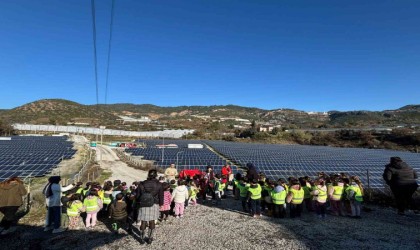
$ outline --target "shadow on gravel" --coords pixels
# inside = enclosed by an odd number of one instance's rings
[[[17,230],[14,232],[7,235],[0,235],[1,249],[92,249],[100,247],[113,242],[127,236],[126,234],[115,234],[109,231],[96,231],[89,229],[87,230],[83,229],[68,231],[57,234],[52,234],[52,232],[43,232],[44,228],[39,226],[18,225]]]
[[[405,216],[398,216],[393,209],[371,206],[374,208],[362,212],[362,219],[356,219],[349,217],[334,216],[327,213],[326,219],[319,219],[315,212],[307,212],[305,208],[300,218],[290,218],[288,209],[286,218],[273,218],[264,215],[258,218],[252,218],[249,213],[243,212],[240,200],[235,200],[229,191],[226,198],[222,200],[221,205],[217,206],[211,200],[207,200],[204,204],[200,199],[199,204],[214,209],[218,209],[233,212],[241,215],[242,220],[253,220],[257,223],[262,220],[279,227],[277,232],[273,232],[267,231],[267,237],[285,237],[282,239],[295,239],[301,242],[309,249],[336,249],[347,248],[374,249],[394,249],[398,248],[411,249],[420,249],[420,240],[417,238],[420,233],[420,216],[412,214]]]

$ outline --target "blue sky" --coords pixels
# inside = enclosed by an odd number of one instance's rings
[[[108,103],[148,103],[163,106],[233,104],[271,109],[280,108],[292,108],[309,111],[348,110],[375,110],[394,109],[409,104],[420,104],[420,1],[367,1],[363,0],[339,1],[232,0],[228,1],[216,0],[167,1],[155,0],[116,0],[109,84]],[[0,2],[0,108],[12,108],[35,100],[47,98],[62,98],[85,104],[96,104],[93,56],[91,8],[89,0],[60,1],[56,0],[15,0]],[[111,0],[96,0],[99,94],[101,104],[105,101],[105,83]]]

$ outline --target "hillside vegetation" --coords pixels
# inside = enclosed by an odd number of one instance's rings
[[[96,126],[103,125],[109,128],[116,129],[142,131],[149,130],[160,130],[165,128],[178,129],[195,129],[196,133],[188,138],[207,139],[218,139],[242,141],[253,141],[271,143],[294,143],[312,145],[324,145],[346,147],[357,147],[384,148],[417,151],[420,144],[420,105],[408,105],[395,110],[375,111],[331,111],[326,113],[314,112],[307,112],[291,109],[283,109],[267,110],[251,107],[244,107],[233,105],[193,106],[161,107],[149,104],[116,104],[84,105],[71,101],[59,99],[45,99],[26,104],[10,110],[0,110],[0,117],[6,124],[19,123],[50,124],[59,125],[75,124],[85,126]],[[128,116],[133,118],[148,117],[154,122],[148,123],[124,123],[119,116]],[[271,126],[273,130],[265,132],[258,130],[262,126]],[[9,128],[6,133],[11,133]]]
[[[20,122],[44,124],[65,124],[72,122],[79,121],[94,124],[113,124],[118,119],[120,115],[126,115],[134,117],[149,116],[153,119],[164,120],[177,120],[189,119],[194,120],[198,116],[207,116],[211,118],[233,117],[236,118],[254,120],[261,123],[268,122],[275,124],[280,124],[284,127],[303,128],[344,127],[346,128],[355,127],[378,126],[394,126],[402,124],[415,125],[420,124],[420,105],[408,105],[396,110],[376,111],[350,111],[346,112],[332,111],[325,115],[314,114],[292,109],[286,109],[266,110],[258,108],[229,105],[161,107],[149,104],[112,104],[84,105],[71,101],[60,99],[45,99],[33,102],[9,110],[0,110],[0,117],[12,123],[16,122]],[[199,123],[197,127],[201,127]]]

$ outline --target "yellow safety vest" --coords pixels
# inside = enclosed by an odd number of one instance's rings
[[[191,194],[190,195],[191,198],[196,198],[197,196],[198,191],[195,187],[191,187],[190,190]]]
[[[79,188],[76,192],[78,194],[82,194],[82,193],[84,189],[83,188]]]
[[[240,193],[240,197],[247,197],[248,190],[249,186],[247,185],[238,184],[237,188],[239,189]]]
[[[111,198],[111,194],[104,194],[103,203],[107,205],[111,203],[112,202]]]
[[[311,196],[309,187],[305,186],[302,186],[302,188],[304,191],[304,199],[310,198]]]
[[[72,216],[77,216],[81,213],[79,211],[83,206],[83,205],[81,201],[74,201],[70,207],[68,208],[67,209],[67,215],[71,217]]]
[[[361,202],[363,201],[363,196],[361,192],[361,190],[359,186],[355,186],[351,185],[346,189],[347,197],[349,197],[349,193],[351,189],[352,190],[355,192],[355,196],[354,196],[356,201]]]
[[[102,201],[104,198],[104,190],[99,190],[98,193],[98,195]]]
[[[220,183],[219,186],[219,190],[221,191],[225,189],[226,185],[226,183]]]
[[[292,204],[296,204],[297,205],[302,203],[303,202],[304,194],[304,190],[302,188],[299,190],[293,189],[295,188],[290,188],[290,191],[293,195],[291,202]]]
[[[270,194],[272,199],[273,204],[280,205],[281,205],[285,204],[286,194],[287,194],[286,190],[284,190],[280,192],[276,193],[273,189]]]
[[[262,190],[261,186],[258,183],[256,188],[249,187],[248,191],[251,193],[251,199],[256,200],[261,198],[261,194]]]
[[[218,190],[215,191],[223,191],[224,189],[224,184],[223,184],[219,181],[215,181],[215,187],[216,187],[218,183]]]
[[[94,197],[95,198],[91,199],[86,198],[84,201],[84,204],[86,208],[86,212],[90,212],[95,211],[99,209],[98,201],[98,197],[94,196]]]
[[[334,191],[332,195],[332,199],[338,201],[339,199],[340,201],[343,193],[343,191],[344,187],[342,186],[333,186]]]
[[[322,203],[326,202],[327,198],[327,191],[325,191],[321,189],[320,190],[317,186],[317,189],[319,192],[317,196],[317,201]]]
[[[234,181],[234,185],[237,187],[239,183],[239,181],[235,180]]]

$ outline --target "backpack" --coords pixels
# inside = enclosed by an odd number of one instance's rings
[[[140,184],[141,186],[140,185],[141,194],[138,201],[138,206],[141,207],[152,207],[154,204],[154,197],[151,193],[146,191],[144,188],[144,186]]]

